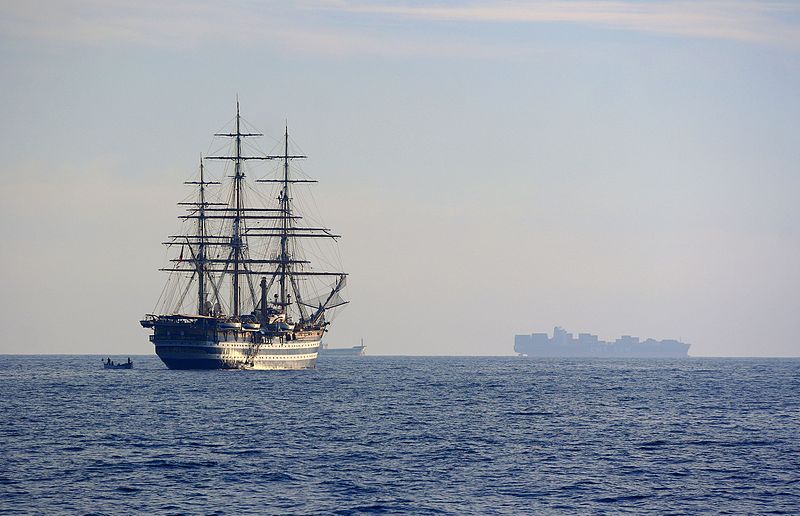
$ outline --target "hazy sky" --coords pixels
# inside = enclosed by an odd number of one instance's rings
[[[166,254],[160,242],[177,228],[175,203],[187,194],[182,182],[194,173],[199,153],[208,151],[212,134],[231,119],[237,93],[246,119],[275,139],[287,118],[294,138],[309,156],[303,170],[321,181],[314,193],[324,221],[339,233],[351,304],[333,323],[330,345],[354,345],[362,335],[371,354],[511,354],[514,334],[551,330],[554,324],[612,339],[622,334],[687,340],[694,355],[800,356],[800,2],[722,1],[371,2],[354,0],[202,2],[89,0],[0,3],[0,238],[0,353],[151,353],[152,347],[137,320],[154,306],[163,284]]]

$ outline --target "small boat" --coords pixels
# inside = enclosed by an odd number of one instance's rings
[[[116,363],[109,358],[103,362],[104,369],[133,369],[133,363],[129,357],[126,362]]]

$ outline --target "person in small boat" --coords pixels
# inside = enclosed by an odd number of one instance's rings
[[[128,357],[127,362],[129,364],[131,364],[131,361],[130,357]]]

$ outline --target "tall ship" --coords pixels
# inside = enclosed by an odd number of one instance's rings
[[[515,336],[514,351],[523,357],[579,357],[638,358],[681,358],[688,357],[689,344],[674,339],[656,340],[650,338],[643,340],[633,336],[625,335],[612,342],[600,340],[597,335],[586,333],[579,333],[577,337],[560,327],[555,327],[552,338],[545,333],[535,333]]]
[[[348,274],[339,271],[337,242],[339,237],[304,210],[311,204],[294,196],[315,181],[304,174],[298,162],[307,156],[290,151],[288,124],[274,152],[262,152],[254,139],[264,135],[251,129],[241,116],[237,99],[235,117],[224,131],[214,134],[226,142],[211,156],[201,157],[198,177],[184,183],[194,188],[194,194],[178,203],[187,210],[181,218],[183,230],[162,242],[173,251],[169,266],[159,270],[170,274],[154,311],[139,322],[152,333],[150,338],[160,359],[169,369],[306,369],[315,367],[321,341],[337,308],[347,303],[342,296]],[[205,162],[222,164],[217,180],[208,180]],[[252,180],[258,166],[267,166],[262,178]],[[312,257],[323,265],[321,269],[312,266]]]

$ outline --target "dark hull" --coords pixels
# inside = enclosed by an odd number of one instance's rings
[[[212,319],[180,316],[159,318],[152,326],[155,333],[149,337],[155,348],[155,352],[169,369],[198,369],[202,370],[219,369],[293,370],[315,368],[321,337],[324,330],[320,328],[275,335],[266,334],[252,329],[248,330],[224,327],[228,323]]]

